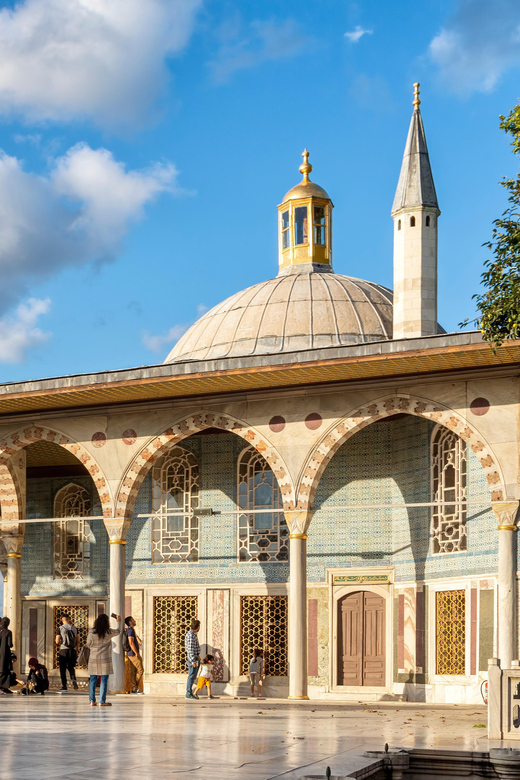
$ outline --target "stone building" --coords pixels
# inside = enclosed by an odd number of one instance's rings
[[[22,667],[36,654],[57,674],[53,638],[61,612],[71,611],[83,637],[99,611],[133,614],[144,643],[146,693],[182,693],[185,683],[184,633],[193,615],[202,619],[201,642],[216,655],[216,692],[246,692],[248,660],[256,646],[265,648],[267,695],[353,699],[398,697],[439,702],[477,702],[488,659],[498,655],[505,668],[518,656],[516,515],[519,499],[520,343],[508,343],[493,353],[477,332],[445,333],[437,323],[437,236],[439,212],[417,94],[394,205],[394,293],[375,283],[333,273],[332,259],[332,202],[326,191],[311,181],[307,151],[300,169],[304,179],[287,193],[278,209],[279,275],[238,293],[207,313],[181,338],[162,365],[0,385],[0,560],[5,582],[4,614],[11,616]],[[124,658],[116,642],[113,690],[123,689]]]

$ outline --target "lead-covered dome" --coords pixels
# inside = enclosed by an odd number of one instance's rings
[[[232,296],[202,316],[179,340],[166,359],[166,363],[275,354],[328,347],[335,347],[392,339],[392,291],[374,283],[330,272],[294,272],[254,285]]]

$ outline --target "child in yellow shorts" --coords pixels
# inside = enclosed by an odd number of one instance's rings
[[[196,695],[205,687],[207,687],[208,698],[214,698],[211,694],[211,678],[214,660],[214,655],[206,655],[202,661],[201,669],[199,675],[196,688]]]

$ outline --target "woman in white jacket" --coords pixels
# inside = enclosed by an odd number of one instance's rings
[[[101,676],[99,706],[112,706],[106,700],[109,674],[113,674],[112,655],[112,638],[120,633],[120,628],[111,629],[108,615],[100,614],[95,621],[93,629],[89,630],[86,645],[90,651],[88,664],[89,684],[89,694],[90,706],[96,706],[96,687],[97,677]],[[117,615],[116,622],[121,623],[121,617]]]

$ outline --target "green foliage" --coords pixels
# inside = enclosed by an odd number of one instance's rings
[[[513,179],[503,179],[501,184],[508,192],[508,207],[500,218],[495,221],[491,241],[485,243],[492,255],[485,263],[485,270],[481,277],[485,292],[473,296],[477,304],[478,315],[474,322],[481,331],[483,337],[495,351],[506,340],[520,338],[520,173]],[[500,116],[500,128],[511,136],[511,145],[515,155],[520,155],[520,104],[515,106],[507,117]],[[467,320],[459,324],[464,327],[468,324]]]

